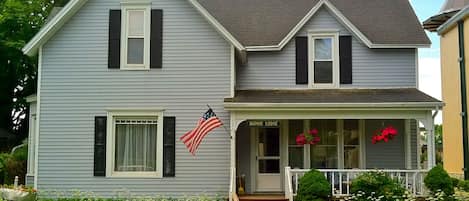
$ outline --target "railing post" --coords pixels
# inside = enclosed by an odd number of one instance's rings
[[[291,167],[287,166],[286,168],[285,166],[285,198],[289,200],[289,201],[293,201],[293,195],[291,173]]]

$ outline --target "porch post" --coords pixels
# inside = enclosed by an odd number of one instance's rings
[[[435,153],[435,145],[434,126],[434,121],[431,112],[429,112],[425,121],[423,122],[426,130],[427,132],[427,155],[428,169],[430,169],[436,166]]]
[[[230,136],[231,140],[230,157],[230,186],[229,197],[229,201],[233,201],[233,195],[236,191],[236,178],[231,178],[234,176],[236,177],[236,171],[235,166],[236,168],[236,132],[238,124],[234,114],[232,113],[231,112],[230,125]]]

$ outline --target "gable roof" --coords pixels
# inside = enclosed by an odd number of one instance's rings
[[[258,47],[267,47],[281,49],[290,38],[312,17],[319,7],[324,6],[328,7],[339,21],[356,35],[367,45],[371,48],[392,47],[420,47],[430,45],[430,41],[423,30],[412,8],[407,0],[325,0],[235,0],[192,0],[204,8],[201,12],[207,12],[228,31],[244,46],[249,50]]]
[[[325,6],[330,9],[337,19],[370,48],[404,48],[427,47],[431,44],[407,0],[287,0],[187,0],[221,33],[223,37],[239,50],[265,51],[274,50],[281,50],[284,46],[314,14],[320,7]],[[23,48],[23,52],[28,55],[34,55],[40,47],[45,44],[88,0],[71,0],[68,4],[37,33]]]
[[[445,33],[453,27],[460,21],[469,17],[469,6],[466,6],[466,7],[459,11],[453,16],[448,20],[440,26],[438,28],[436,31],[437,31],[439,35],[443,35]]]
[[[423,22],[423,28],[433,32],[438,30],[439,27],[444,24],[461,10],[465,7],[469,5],[469,0],[446,0],[443,5],[439,13],[433,16],[432,16]]]

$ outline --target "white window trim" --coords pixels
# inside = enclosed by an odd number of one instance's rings
[[[126,110],[124,111],[109,111],[107,115],[107,126],[106,159],[106,177],[129,178],[162,178],[163,176],[162,171],[163,173],[163,122],[164,118],[163,114],[163,110],[146,111],[142,110]],[[156,172],[121,172],[115,171],[115,117],[157,117],[158,124],[157,129],[156,159]]]
[[[339,61],[340,63],[339,52],[339,32],[308,32],[308,56],[309,84],[310,88],[339,88],[339,76],[340,72],[339,65],[340,67]],[[314,45],[314,39],[318,38],[332,38],[332,54],[333,70],[333,74],[332,76],[333,80],[332,84],[320,84],[314,83]]]
[[[120,70],[150,70],[150,45],[151,23],[151,3],[144,3],[140,2],[135,4],[129,3],[122,3],[121,22],[121,63]],[[128,26],[129,20],[128,11],[136,11],[134,10],[140,11],[144,11],[144,20],[145,18],[144,27],[144,53],[143,64],[127,64],[128,58],[127,59],[128,44],[128,40],[129,36],[128,31]]]

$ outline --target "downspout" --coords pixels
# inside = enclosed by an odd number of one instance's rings
[[[465,58],[465,50],[464,25],[464,21],[458,21],[458,25],[459,47],[459,61],[460,65],[461,97],[461,102],[462,110],[461,114],[462,118],[463,151],[464,165],[463,172],[464,170],[464,176],[465,180],[469,180],[469,155],[468,134],[467,101],[466,79]]]

